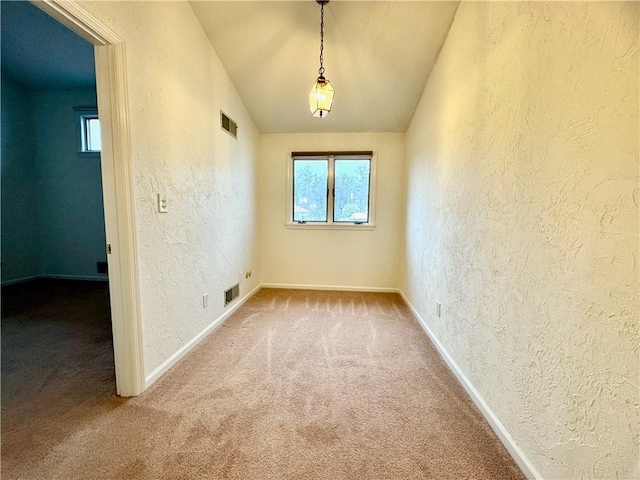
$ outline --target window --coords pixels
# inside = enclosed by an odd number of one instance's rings
[[[291,162],[290,201],[288,205],[288,226],[295,228],[299,227],[322,228],[373,228],[373,188],[374,168],[372,152],[293,152]]]
[[[101,141],[100,122],[97,115],[82,115],[82,152],[101,152]]]
[[[80,147],[80,153],[96,155],[100,153],[101,149],[101,137],[100,122],[97,110],[95,107],[77,107],[75,109],[79,119]]]

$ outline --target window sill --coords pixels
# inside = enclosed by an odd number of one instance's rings
[[[313,230],[358,230],[371,231],[375,229],[375,225],[371,224],[340,224],[332,223],[334,224],[322,223],[310,223],[286,223],[285,226],[288,229]]]

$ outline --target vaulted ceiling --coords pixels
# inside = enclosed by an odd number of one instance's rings
[[[326,75],[336,89],[333,111],[324,119],[312,118],[308,108],[308,96],[319,66],[320,6],[313,0],[277,1],[241,1],[195,1],[191,6],[261,133],[331,132],[401,132],[406,130],[438,53],[444,42],[457,8],[457,2],[408,1],[360,1],[332,0],[325,8],[325,44],[324,55]],[[84,87],[93,85],[95,81],[92,46],[29,3],[2,1],[2,29],[1,56],[3,73],[31,89]]]
[[[457,8],[457,2],[405,1],[351,1],[333,0],[325,8],[325,40],[324,57],[325,75],[336,90],[334,106],[328,117],[321,119],[311,117],[308,107],[308,95],[316,78],[319,65],[320,7],[314,0],[292,1],[218,1],[190,2],[194,11],[259,129],[263,133],[328,132],[401,132],[406,130],[438,53],[444,42]]]

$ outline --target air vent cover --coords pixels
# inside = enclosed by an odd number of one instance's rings
[[[225,306],[232,302],[235,299],[239,296],[239,284],[237,284],[224,292],[225,298]]]
[[[237,138],[237,131],[238,127],[237,123],[228,117],[225,113],[221,111],[221,128],[235,138]]]

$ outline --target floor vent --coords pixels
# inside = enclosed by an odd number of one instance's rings
[[[225,306],[232,302],[235,299],[239,296],[239,284],[237,284],[224,292],[225,298]]]
[[[238,126],[236,122],[229,118],[226,114],[221,111],[221,128],[235,138],[237,138],[237,132]]]

